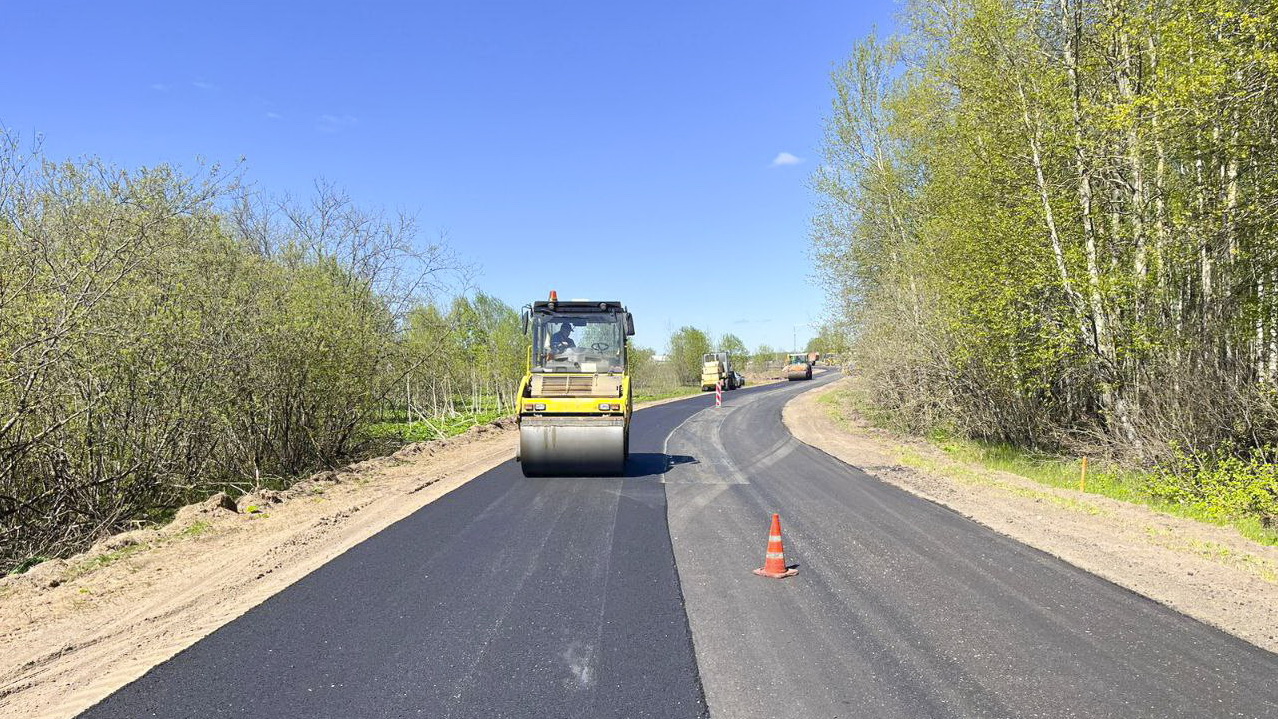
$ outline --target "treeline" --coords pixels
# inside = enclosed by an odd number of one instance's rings
[[[402,334],[404,344],[399,359],[402,366],[394,374],[403,380],[387,394],[382,415],[410,422],[428,423],[460,414],[514,412],[518,386],[525,370],[528,339],[523,333],[519,311],[494,297],[478,292],[471,296],[461,295],[454,298],[446,310],[432,302],[421,303],[409,310]]]
[[[424,393],[430,382],[444,382],[448,393],[470,393],[469,381],[509,386],[511,357],[510,315],[463,301],[444,317],[433,316],[428,300],[461,270],[444,245],[419,245],[411,219],[364,210],[330,186],[319,186],[309,201],[273,200],[243,189],[228,174],[209,167],[193,178],[166,167],[126,171],[95,161],[55,164],[8,135],[0,152],[0,572],[34,557],[61,555],[135,520],[154,518],[219,488],[269,486],[358,454],[370,419],[400,392]],[[457,348],[486,363],[485,351],[506,359],[477,376],[456,371],[474,362],[454,355]]]
[[[705,354],[713,352],[727,352],[732,359],[736,371],[743,373],[765,374],[779,370],[784,363],[785,353],[765,344],[761,345],[752,352],[748,350],[742,340],[731,332],[717,337],[706,331],[690,326],[684,326],[675,331],[669,339],[669,349],[667,361],[680,386],[696,386],[700,384],[702,359]]]
[[[1278,441],[1278,242],[1275,238],[1278,188],[1278,5],[1234,0],[1063,0],[1049,4],[1001,0],[926,0],[907,5],[899,38],[864,40],[834,77],[835,101],[828,121],[824,163],[815,180],[825,200],[814,226],[818,264],[836,300],[838,319],[854,328],[857,362],[876,408],[911,430],[947,427],[973,436],[1053,449],[1101,451],[1151,465],[1190,455],[1202,467],[1229,453],[1249,457]]]
[[[363,208],[331,185],[319,184],[309,199],[278,198],[242,185],[236,175],[211,166],[191,175],[166,166],[128,171],[94,160],[58,164],[0,132],[0,574],[43,558],[71,554],[108,533],[168,517],[174,509],[220,490],[236,494],[261,487],[281,488],[317,469],[339,465],[514,411],[528,348],[518,309],[468,286],[469,269],[442,243],[422,243],[411,218]],[[648,348],[631,347],[631,370],[638,395],[677,392],[683,377]]]

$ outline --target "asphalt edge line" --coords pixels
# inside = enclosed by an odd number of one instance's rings
[[[702,710],[696,719],[710,719],[710,708],[701,674],[701,661],[698,655],[692,629],[676,553],[674,549],[674,538],[671,532],[670,521],[670,500],[664,477],[671,467],[668,446],[670,437],[693,418],[714,407],[710,405],[691,414],[670,430],[663,441],[662,450],[665,461],[660,482],[665,510],[666,534],[670,549],[670,555],[676,589],[688,645],[696,670],[694,678],[695,690],[700,698]]]

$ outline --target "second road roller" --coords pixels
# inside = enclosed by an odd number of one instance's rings
[[[789,355],[783,371],[787,379],[791,381],[800,380],[808,380],[812,379],[812,365],[807,354],[796,353]]]
[[[553,290],[548,300],[535,302],[524,308],[523,320],[524,332],[532,331],[528,367],[518,392],[519,459],[524,476],[613,476],[623,474],[629,451],[629,429],[632,412],[631,382],[627,369],[627,341],[635,333],[631,314],[617,301],[559,300]]]

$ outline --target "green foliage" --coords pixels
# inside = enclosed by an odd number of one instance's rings
[[[373,423],[366,430],[371,439],[393,439],[395,444],[430,441],[455,436],[464,432],[477,425],[491,423],[510,414],[507,410],[488,409],[474,412],[461,412],[453,416],[439,417],[429,420],[404,421],[396,422],[389,421]]]
[[[33,555],[22,560],[14,564],[8,571],[8,575],[18,575],[23,574],[32,568],[52,558],[52,557],[40,555]]]
[[[149,545],[141,544],[133,544],[94,556],[70,567],[64,576],[63,581],[70,582],[88,573],[110,566],[123,559],[149,549]]]
[[[680,384],[688,386],[699,384],[703,356],[711,351],[711,341],[706,333],[693,327],[683,326],[670,337],[669,362],[673,367]]]
[[[823,200],[813,224],[815,259],[831,300],[830,325],[851,341],[852,363],[866,380],[868,402],[897,426],[922,434],[941,427],[968,438],[1054,452],[1101,452],[1143,467],[1172,460],[1173,444],[1196,449],[1204,487],[1232,498],[1221,502],[1260,517],[1263,501],[1226,481],[1205,479],[1219,470],[1234,478],[1261,471],[1251,448],[1278,445],[1278,219],[1278,148],[1272,140],[1278,119],[1278,5],[1227,0],[1206,4],[1180,0],[1154,4],[1109,0],[1070,0],[1056,4],[961,0],[909,4],[900,38],[863,40],[833,76],[833,103],[826,123],[825,158],[813,181]],[[1237,467],[1200,448],[1228,447]]]
[[[688,389],[682,385],[672,362],[668,360],[658,361],[655,357],[655,350],[632,345],[629,350],[629,370],[636,401],[660,399],[688,394]]]
[[[455,297],[446,313],[434,304],[419,305],[409,311],[396,373],[400,378],[387,396],[388,408],[424,421],[470,412],[459,405],[477,407],[489,399],[496,403],[494,409],[513,410],[517,388],[525,369],[529,340],[523,333],[518,311],[493,297],[478,291],[475,295]]]
[[[1187,478],[1197,473],[1197,467],[1205,458],[1184,456],[1178,466],[1151,471],[1127,468],[1114,463],[1094,459],[1089,464],[1085,487],[1087,494],[1097,494],[1124,501],[1151,505],[1157,510],[1198,520],[1231,525],[1249,538],[1266,545],[1278,545],[1278,525],[1254,513],[1223,511],[1212,490],[1202,493],[1197,501],[1189,498],[1181,488]],[[1075,490],[1079,489],[1082,470],[1081,459],[1020,447],[1009,443],[972,440],[938,429],[929,434],[928,439],[954,459],[994,470],[1013,473],[1047,486]],[[876,415],[859,387],[824,394],[819,400],[831,417],[850,429],[853,420],[862,418],[879,427],[897,429],[891,416]],[[1062,502],[1058,495],[1044,494],[1039,498],[1084,511],[1095,511],[1083,500]],[[992,478],[960,472],[962,481],[995,482]],[[926,469],[953,472],[949,466],[933,465]],[[1269,472],[1271,466],[1262,462],[1256,466],[1263,472]],[[918,457],[904,457],[907,463],[922,464]]]
[[[783,362],[783,354],[766,344],[761,344],[750,357],[750,370],[757,372],[766,372],[773,369],[778,369]]]
[[[804,351],[808,353],[819,352],[825,358],[832,356],[841,356],[846,355],[852,345],[847,326],[837,326],[829,322],[821,326],[817,336],[810,339]]]
[[[203,521],[195,521],[184,528],[178,535],[183,538],[195,538],[206,534],[212,527],[211,523]]]
[[[655,382],[658,369],[654,350],[636,345],[631,345],[628,349],[628,371],[631,377],[632,387],[642,387],[651,386]]]
[[[1266,528],[1278,531],[1278,447],[1270,445],[1242,451],[1232,446],[1221,447],[1212,452],[1192,453],[1176,448],[1174,458],[1148,477],[1147,490],[1154,498],[1172,504],[1193,507],[1215,521],[1254,517]]]
[[[637,391],[634,402],[648,402],[689,396],[698,394],[703,390],[698,386],[684,386],[675,384],[656,387],[651,387]]]
[[[717,351],[728,353],[731,358],[737,362],[745,362],[748,358],[748,351],[745,345],[736,335],[729,333],[721,337],[718,342],[718,347]]]
[[[193,178],[168,167],[123,171],[93,160],[78,164],[55,164],[21,154],[16,141],[6,136],[0,144],[0,402],[0,567],[13,567],[27,557],[66,554],[136,519],[165,516],[174,508],[227,486],[252,486],[272,477],[289,478],[359,453],[363,428],[401,378],[405,309],[449,267],[446,250],[413,244],[411,225],[355,207],[345,195],[323,186],[309,206],[238,194],[234,180],[213,167]]]

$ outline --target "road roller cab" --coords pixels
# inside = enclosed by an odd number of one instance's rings
[[[519,389],[520,464],[526,476],[567,475],[621,475],[628,455],[629,424],[632,410],[630,379],[627,370],[627,338],[634,334],[632,317],[618,301],[558,300],[553,291],[549,300],[536,302],[525,308],[524,327],[531,335],[528,369]]]

